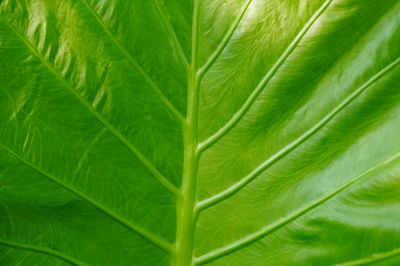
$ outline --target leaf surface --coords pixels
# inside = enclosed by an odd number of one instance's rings
[[[1,0],[0,8],[0,265],[172,265],[176,266],[209,265],[399,265],[400,256],[400,2],[396,0],[234,0],[161,0],[135,1],[113,0]]]

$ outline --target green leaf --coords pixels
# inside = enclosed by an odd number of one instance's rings
[[[169,265],[177,266],[208,265],[260,266],[269,265],[400,265],[400,2],[396,0],[134,0],[0,0],[0,265],[142,265],[146,266]]]

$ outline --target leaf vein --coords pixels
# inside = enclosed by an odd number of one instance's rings
[[[329,6],[333,0],[327,0],[322,5],[314,14],[297,35],[289,45],[287,48],[268,72],[262,79],[243,104],[240,108],[230,119],[230,120],[215,133],[211,136],[198,145],[199,152],[202,152],[207,149],[230,131],[241,119],[248,111],[264,88],[268,83],[274,76],[275,74],[286,61],[287,59],[297,47],[300,42],[309,30]]]
[[[196,264],[204,264],[221,257],[231,253],[249,245],[254,242],[277,230],[285,225],[298,219],[310,211],[316,208],[335,196],[359,181],[373,172],[378,169],[382,167],[386,166],[394,161],[400,157],[400,153],[397,153],[388,159],[381,162],[370,168],[335,190],[310,204],[288,216],[283,218],[279,219],[273,223],[231,244],[221,248],[215,250],[197,258],[196,260]],[[345,265],[361,265],[359,264],[342,264]],[[400,253],[400,250],[396,251]],[[395,256],[392,253],[391,256]]]
[[[217,48],[202,67],[201,66],[198,72],[199,72],[199,79],[201,79],[207,72],[215,62],[221,54],[234,34],[252,1],[253,0],[247,0],[247,1],[239,13],[231,27],[228,31],[223,38],[221,42],[217,47]]]
[[[86,266],[88,265],[84,263],[75,258],[56,250],[48,248],[37,246],[19,243],[12,241],[11,241],[0,239],[0,245],[11,247],[11,248],[25,250],[40,253],[58,258],[59,259],[72,265],[81,266]]]
[[[177,188],[153,166],[151,162],[127,139],[112,125],[97,112],[75,89],[70,83],[65,80],[63,76],[58,73],[47,61],[38,51],[36,51],[32,44],[23,36],[12,26],[6,22],[5,25],[9,27],[12,32],[25,44],[28,48],[43,64],[56,77],[88,110],[96,119],[100,122],[124,145],[134,154],[151,173],[164,187],[174,194],[178,193],[177,192]]]
[[[184,53],[175,31],[168,18],[166,14],[166,12],[162,6],[160,0],[154,0],[158,14],[159,14],[164,25],[172,41],[174,49],[175,49],[178,56],[183,66],[187,69],[189,68],[189,64],[187,59]]]
[[[143,69],[139,64],[132,56],[120,43],[111,32],[105,24],[98,14],[90,4],[85,0],[81,0],[84,5],[89,11],[95,19],[99,25],[109,37],[114,44],[122,53],[128,60],[138,71],[144,78],[146,82],[150,85],[151,88],[169,111],[182,123],[184,119],[182,115],[169,100],[162,92],[155,82],[152,79]]]
[[[118,222],[122,225],[135,232],[144,238],[150,241],[167,252],[171,252],[171,244],[134,224],[129,221],[125,218],[119,215],[110,209],[74,187],[72,185],[62,181],[54,176],[23,157],[2,143],[0,143],[0,147],[1,147],[7,151],[19,160],[37,172],[70,192],[94,206],[101,211]]]
[[[210,198],[199,202],[197,206],[197,212],[201,211],[233,195],[239,191],[257,177],[264,171],[307,140],[321,129],[341,111],[362,94],[367,89],[400,63],[400,56],[398,58],[382,69],[347,97],[321,120],[311,128],[294,141],[289,144],[258,166],[252,172],[230,187]]]
[[[380,262],[400,255],[400,248],[394,250],[386,252],[375,254],[370,257],[365,258],[353,261],[337,264],[335,265],[338,266],[349,266],[364,265],[368,265],[374,263]]]

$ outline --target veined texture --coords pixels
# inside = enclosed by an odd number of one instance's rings
[[[0,0],[0,264],[5,265],[176,266],[212,265],[231,266],[298,265],[400,265],[400,2],[396,0],[124,0]]]

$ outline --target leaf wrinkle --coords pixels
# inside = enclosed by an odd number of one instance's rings
[[[187,69],[189,68],[189,63],[184,52],[173,27],[169,21],[166,12],[163,7],[160,1],[161,0],[154,0],[158,14],[159,14],[162,21],[172,41],[173,46],[183,66]]]
[[[167,98],[162,92],[155,82],[151,78],[143,69],[127,50],[124,48],[114,36],[94,9],[86,0],[81,0],[82,2],[92,15],[100,26],[109,37],[116,46],[133,66],[134,66],[143,77],[157,96],[162,102],[168,110],[172,114],[182,123],[184,119],[182,115]]]
[[[25,44],[28,48],[49,70],[79,101],[87,108],[87,110],[123,144],[134,154],[151,173],[164,187],[174,194],[177,194],[177,189],[167,178],[163,176],[147,158],[127,139],[112,125],[97,112],[90,103],[83,98],[75,89],[70,83],[66,81],[64,77],[53,68],[41,54],[37,51],[35,49],[29,41],[25,38],[12,26],[9,23],[5,22],[5,25],[9,27],[14,34]]]

